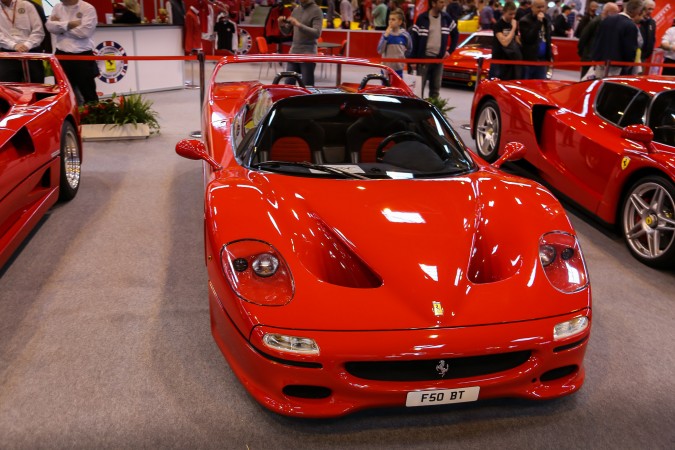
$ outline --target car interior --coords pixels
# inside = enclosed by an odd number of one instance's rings
[[[237,150],[239,157],[249,166],[272,161],[340,165],[368,165],[372,172],[373,167],[382,164],[419,173],[435,173],[444,171],[446,166],[469,168],[473,165],[465,147],[437,111],[424,101],[411,98],[366,94],[315,94],[289,97],[276,102],[256,127],[255,136],[250,139],[244,139]]]

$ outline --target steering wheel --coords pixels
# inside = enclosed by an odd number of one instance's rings
[[[425,138],[416,132],[403,130],[403,131],[395,132],[388,136],[380,142],[376,149],[376,160],[381,161],[384,155],[384,149],[389,143],[393,141],[397,143],[399,142],[415,140],[424,143],[426,142]]]
[[[302,76],[298,73],[294,71],[284,71],[276,74],[271,84],[279,84],[280,79],[289,78],[295,79],[300,87],[305,88],[305,85],[302,80]]]
[[[358,89],[359,91],[364,89],[369,81],[374,79],[378,79],[382,81],[382,85],[385,86],[389,87],[390,86],[390,82],[388,77],[382,74],[376,73],[372,74],[369,74],[364,77],[361,82]]]

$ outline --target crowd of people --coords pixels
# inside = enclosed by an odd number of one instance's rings
[[[582,15],[575,0],[555,0],[549,3],[544,0],[522,0],[518,9],[513,2],[507,1],[502,8],[499,1],[491,0],[481,9],[479,22],[482,29],[494,30],[493,59],[535,61],[539,64],[521,67],[510,65],[492,64],[490,75],[504,79],[540,79],[546,76],[545,62],[552,60],[551,37],[578,37],[578,54],[582,62],[599,61],[612,61],[620,64],[595,66],[584,65],[581,70],[581,79],[613,75],[642,73],[645,67],[640,64],[649,61],[656,47],[656,23],[651,16],[655,7],[654,0],[628,0],[620,6],[613,2],[608,2],[601,5],[595,1],[589,1]],[[672,70],[666,68],[663,74],[670,74]],[[666,43],[661,43],[661,47],[668,51]],[[633,63],[641,65],[621,64]]]
[[[611,61],[621,63],[644,63],[649,61],[655,48],[663,48],[666,63],[675,63],[675,26],[666,31],[661,42],[656,42],[656,23],[651,16],[655,6],[654,0],[627,0],[621,7],[612,1],[602,4],[589,0],[582,15],[576,0],[522,0],[518,7],[512,1],[488,0],[428,0],[428,9],[413,19],[414,4],[410,0],[323,0],[328,2],[327,16],[339,14],[346,29],[355,21],[361,28],[384,31],[377,45],[377,53],[388,59],[434,59],[433,63],[417,64],[417,72],[422,78],[423,89],[428,84],[431,98],[439,95],[443,69],[441,60],[456,48],[459,36],[457,24],[459,20],[477,16],[480,28],[493,31],[493,59],[537,62],[531,65],[491,64],[490,76],[505,79],[544,79],[548,63],[552,60],[551,36],[578,37],[578,53],[582,62],[597,61]],[[30,0],[0,0],[0,52],[51,52],[52,36],[56,54],[92,55],[94,50],[93,35],[97,22],[96,9],[84,0],[63,0],[55,5],[51,15],[47,20],[40,6]],[[290,53],[315,54],[322,29],[324,16],[316,0],[300,0],[300,5],[291,12],[274,17],[280,33],[291,41]],[[99,71],[95,61],[64,61],[62,65],[71,83],[86,103],[98,101],[94,80]],[[642,65],[621,65],[583,66],[581,73],[582,79],[607,75],[641,73]],[[137,0],[124,0],[125,7],[116,18],[121,23],[135,23],[140,20]],[[0,66],[0,79],[8,82],[22,77],[20,66],[4,60]],[[184,1],[170,0],[166,4],[178,23],[186,21],[190,11],[182,12]],[[300,72],[306,84],[314,84],[314,64],[296,64],[288,69]],[[44,76],[41,64],[31,64],[30,78],[39,79]],[[402,63],[388,61],[388,65],[401,75],[406,65]],[[665,67],[663,74],[674,75],[675,69]]]

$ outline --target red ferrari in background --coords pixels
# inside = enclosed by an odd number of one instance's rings
[[[483,58],[486,62],[492,59],[492,47],[494,36],[493,30],[483,30],[470,34],[443,62],[443,70],[442,81],[445,83],[460,83],[465,84],[470,87],[476,83],[477,77],[477,67],[478,59]],[[484,63],[481,73],[481,79],[487,78],[489,71],[489,64]],[[547,78],[551,79],[553,71],[553,66],[549,66],[547,73]],[[552,44],[552,53],[554,57],[559,53],[556,45]]]
[[[619,228],[632,254],[645,264],[659,268],[675,268],[675,90],[675,80],[670,77],[615,77],[583,82],[540,81],[484,82],[479,85],[473,100],[471,131],[476,140],[478,154],[488,161],[496,160],[509,141],[516,140],[524,144],[526,149],[525,160],[533,166],[539,176],[555,189],[603,221]]]
[[[57,200],[70,200],[76,195],[80,182],[80,168],[82,157],[78,109],[74,94],[60,65],[53,56],[32,54],[0,53],[0,60],[16,68],[17,78],[10,81],[0,79],[0,267],[2,267],[30,231]],[[52,74],[49,79],[30,80],[30,74],[36,66],[42,74],[45,67],[49,67]]]
[[[584,380],[583,360],[591,327],[591,292],[584,260],[574,231],[560,203],[541,185],[497,170],[504,160],[517,158],[523,147],[512,143],[501,160],[491,166],[472,156],[440,111],[417,97],[391,69],[360,60],[314,56],[289,55],[227,57],[216,66],[207,94],[203,116],[203,140],[179,141],[175,150],[184,157],[205,161],[205,246],[212,334],[228,363],[249,393],[264,406],[281,414],[305,417],[332,417],[372,407],[421,407],[500,397],[550,399],[577,392]],[[256,64],[299,62],[334,65],[314,86],[304,86],[298,72],[280,72],[272,79],[259,80]]]
[[[480,31],[473,33],[458,46],[443,62],[443,73],[442,78],[443,82],[447,82],[464,83],[468,86],[473,86],[477,78],[477,61],[480,57],[488,61],[492,56],[492,45],[494,32],[490,31]],[[481,74],[484,79],[488,74],[488,65],[484,64]]]

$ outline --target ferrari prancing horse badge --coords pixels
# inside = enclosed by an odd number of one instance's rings
[[[622,171],[623,170],[625,170],[628,166],[631,160],[630,159],[628,156],[626,156],[622,159],[621,164]]]

